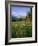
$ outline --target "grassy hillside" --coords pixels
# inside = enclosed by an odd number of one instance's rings
[[[28,19],[23,21],[19,21],[11,22],[11,25],[9,26],[11,26],[12,38],[19,38],[28,37],[32,37],[32,23],[29,18]]]

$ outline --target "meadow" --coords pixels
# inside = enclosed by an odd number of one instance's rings
[[[32,37],[32,21],[29,20],[31,19],[26,19],[28,20],[17,21],[13,22],[12,20],[10,24],[11,28],[11,32],[12,36],[10,37],[15,38],[21,38],[28,37]]]

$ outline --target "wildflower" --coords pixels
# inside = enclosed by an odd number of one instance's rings
[[[17,24],[14,26],[17,27]]]
[[[22,25],[25,26],[25,24]]]

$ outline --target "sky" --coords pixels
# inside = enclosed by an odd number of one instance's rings
[[[30,9],[30,7],[21,7],[15,6],[11,6],[11,15],[14,16],[18,17],[22,16],[26,16],[28,12],[32,11]]]

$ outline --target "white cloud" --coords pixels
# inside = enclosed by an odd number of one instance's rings
[[[27,13],[21,13],[16,16],[18,18],[22,18],[27,16]]]
[[[22,16],[22,19],[25,15],[26,18],[27,14],[28,13],[21,13],[23,12],[15,13],[17,12],[13,12],[11,13],[12,17],[13,15],[17,17],[17,18],[21,18]]]
[[[17,13],[15,12],[11,12],[11,15],[15,15]]]

